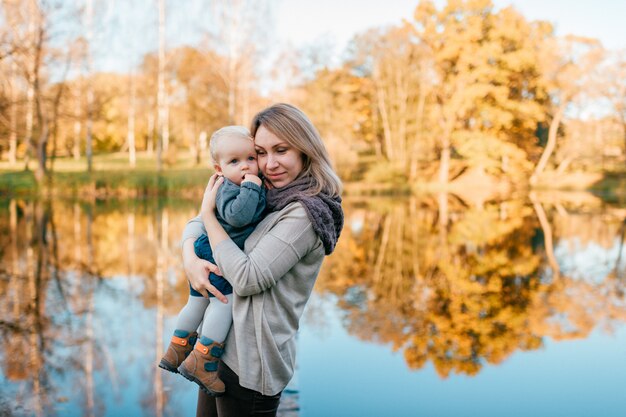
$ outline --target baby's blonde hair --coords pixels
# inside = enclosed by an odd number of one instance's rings
[[[209,146],[210,150],[210,154],[214,164],[219,164],[218,153],[218,147],[219,143],[227,137],[237,137],[247,139],[253,142],[253,139],[248,129],[243,126],[232,125],[223,127],[214,132],[211,137]]]

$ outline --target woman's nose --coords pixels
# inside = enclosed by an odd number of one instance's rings
[[[274,168],[278,166],[278,163],[276,158],[271,155],[268,155],[267,160],[267,167],[270,168]]]

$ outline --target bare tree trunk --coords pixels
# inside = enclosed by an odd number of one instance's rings
[[[196,161],[196,165],[200,164],[203,159],[206,152],[207,146],[207,135],[206,131],[203,130],[200,134],[198,139],[199,145],[198,144],[199,150],[198,155]]]
[[[409,180],[412,182],[417,179],[418,161],[418,154],[419,147],[424,137],[423,132],[423,119],[425,108],[426,96],[424,88],[420,87],[420,91],[418,101],[416,116],[416,130],[417,132],[415,136],[410,159],[410,167]]]
[[[95,417],[94,366],[94,362],[95,356],[94,352],[95,340],[93,317],[95,308],[94,303],[94,294],[95,288],[91,284],[87,296],[87,309],[85,321],[85,335],[86,339],[85,355],[83,359],[84,363],[85,375],[86,412],[87,417]],[[92,281],[95,277],[91,277]]]
[[[135,118],[136,96],[136,88],[134,72],[132,70],[129,77],[130,85],[130,94],[129,103],[127,140],[130,166],[135,169],[136,163],[136,156],[135,133]]]
[[[397,98],[398,102],[397,111],[399,119],[398,124],[398,136],[397,138],[398,142],[399,156],[398,158],[402,165],[404,172],[408,166],[407,153],[407,137],[406,133],[407,129],[407,115],[408,87],[405,82],[404,83],[399,69],[395,67],[396,75],[396,80]]]
[[[169,147],[170,132],[169,129],[169,98],[166,90],[165,95],[164,119],[163,130],[163,151],[168,153]]]
[[[74,141],[72,149],[72,152],[74,160],[80,160],[80,146],[82,125],[81,116],[81,99],[80,80],[78,83],[78,90],[75,96],[74,111],[74,117],[75,117],[73,129],[74,131]]]
[[[24,140],[26,147],[24,159],[25,169],[28,170],[29,168],[29,164],[33,146],[33,136],[34,114],[34,82],[30,73],[33,69],[31,68],[28,75],[27,99],[26,104],[26,121],[25,125],[26,129],[25,136],[25,140]]]
[[[73,220],[74,242],[74,259],[77,269],[82,270],[82,247],[81,236],[82,232],[80,214],[80,207],[78,203],[74,203],[73,208]]]
[[[128,212],[127,219],[128,241],[127,249],[128,253],[128,275],[133,277],[135,273],[136,257],[135,232],[135,215],[134,211],[129,213]],[[134,210],[134,208],[129,209]]]
[[[68,59],[63,76],[63,81],[58,84],[56,93],[53,100],[52,117],[53,126],[52,133],[53,142],[52,143],[52,148],[50,156],[50,164],[49,171],[52,172],[54,171],[54,162],[56,158],[57,150],[58,129],[59,113],[60,104],[66,87],[65,81],[70,65],[70,57],[68,54]]]
[[[9,227],[11,242],[12,263],[11,274],[11,280],[17,277],[20,272],[18,269],[19,263],[18,241],[17,226],[18,222],[17,209],[17,204],[15,199],[11,199],[9,205],[9,219],[10,217]]]
[[[239,56],[239,46],[236,40],[236,37],[240,29],[239,24],[239,14],[241,6],[239,2],[234,2],[234,4],[230,6],[231,8],[230,24],[228,28],[228,98],[228,116],[230,124],[236,124],[237,95],[237,91],[239,84],[238,70]]]
[[[200,158],[199,153],[200,155],[199,142],[199,135],[197,135],[197,124],[194,119],[194,121],[187,121],[185,125],[185,134],[189,139],[189,147],[191,154],[192,159],[196,165]]]
[[[34,60],[33,87],[38,123],[40,131],[36,149],[37,161],[36,178],[38,182],[42,182],[46,173],[46,168],[47,146],[49,135],[49,123],[43,107],[43,99],[40,84],[39,75],[45,32],[43,18],[40,14],[38,21],[37,39],[36,46],[34,50]]]
[[[159,14],[158,33],[159,42],[158,61],[158,81],[157,104],[157,169],[160,173],[162,169],[162,155],[164,146],[167,120],[166,122],[167,111],[166,107],[165,74],[165,0],[158,0],[158,10]]]
[[[157,362],[162,357],[163,351],[162,335],[163,329],[164,303],[164,286],[165,276],[168,266],[167,256],[168,240],[169,218],[167,209],[163,209],[160,215],[160,221],[158,226],[159,238],[159,243],[156,249],[157,255],[156,288],[157,312],[156,317],[155,354]],[[154,387],[156,402],[155,407],[156,417],[162,417],[165,405],[165,400],[163,388],[162,373],[157,371],[155,376]]]
[[[558,166],[556,170],[556,172],[560,174],[566,171],[566,170],[572,162],[573,162],[574,158],[573,156],[569,156],[565,158],[564,158]]]
[[[383,230],[380,247],[375,261],[373,273],[372,278],[373,283],[375,284],[379,283],[382,278],[383,270],[389,242],[391,225],[392,219],[392,214],[388,213],[385,217],[383,225]]]
[[[92,56],[91,47],[93,35],[93,0],[87,0],[86,7],[86,26],[87,30],[86,37],[87,48],[86,55],[87,90],[86,94],[87,102],[86,142],[87,171],[92,172],[92,160],[93,156],[92,145],[93,113],[93,109],[94,95],[93,91]]]
[[[378,105],[378,109],[381,115],[384,139],[385,149],[385,154],[388,160],[393,160],[395,155],[392,142],[390,122],[389,121],[389,117],[387,111],[387,106],[384,89],[379,82],[376,82],[376,93]]]
[[[450,249],[448,243],[448,229],[449,217],[448,196],[448,192],[442,191],[437,194],[438,212],[438,235],[439,245],[437,257],[439,262],[448,262]]]
[[[43,113],[43,110],[40,109],[41,105],[42,104],[38,104],[38,112],[39,114],[38,118],[40,123],[40,133],[38,142],[37,147],[37,162],[38,162],[36,171],[35,176],[38,182],[42,182],[45,177],[47,171],[46,167],[47,155],[47,147],[49,136],[49,126],[47,118]],[[40,102],[41,98],[37,101]]]
[[[248,62],[246,62],[242,79],[243,88],[242,95],[242,115],[241,119],[243,123],[247,123],[251,119],[250,114],[250,107],[251,75],[250,66]]]
[[[35,59],[34,54],[32,57],[32,62],[28,62],[27,67],[27,90],[26,113],[25,128],[26,126],[25,139],[26,151],[24,159],[25,169],[28,170],[31,155],[34,147],[33,140],[34,108],[34,100],[35,94],[34,87]],[[37,10],[34,1],[29,1],[28,6],[28,27],[29,47],[33,47],[35,43],[34,39],[36,28],[35,22]]]
[[[441,141],[442,149],[441,149],[439,170],[438,181],[441,185],[447,184],[449,180],[449,171],[451,150],[449,134],[444,134]]]
[[[17,160],[17,62],[13,59],[11,63],[11,100],[10,123],[9,152],[9,163],[13,165]]]
[[[148,129],[146,139],[146,151],[149,156],[152,156],[154,153],[154,130],[155,120],[154,115],[151,110],[148,115]]]
[[[560,268],[554,254],[554,246],[552,233],[552,229],[546,215],[542,205],[537,199],[534,192],[530,192],[529,197],[532,203],[544,235],[544,240],[547,259],[549,264],[552,269],[554,276],[554,280],[558,280],[560,276]]]
[[[626,233],[626,219],[624,219],[621,226],[620,231],[620,241],[619,245],[618,254],[614,267],[614,273],[617,278],[621,280],[622,271],[620,268],[621,261],[624,245],[624,241]]]
[[[453,110],[449,116],[444,119],[443,127],[443,131],[441,139],[441,150],[439,171],[438,180],[441,185],[445,185],[448,184],[449,178],[449,172],[451,153],[451,138],[453,130],[457,120],[456,110]]]
[[[568,100],[564,100],[557,110],[556,114],[550,124],[547,144],[533,173],[530,178],[530,182],[532,185],[536,184],[539,176],[545,168],[550,157],[556,146],[557,135],[561,120],[568,102]]]
[[[620,114],[621,124],[623,137],[624,143],[624,154],[626,157],[626,111],[622,110]],[[626,159],[625,157],[625,161],[626,163]]]
[[[236,97],[235,86],[235,82],[231,80],[228,87],[229,88],[228,95],[228,116],[229,124],[235,124],[235,116],[236,102],[235,104]],[[234,60],[229,61],[229,74],[235,73],[233,69],[234,64]],[[231,75],[229,75],[230,79]]]

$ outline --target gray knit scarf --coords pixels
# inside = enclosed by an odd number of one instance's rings
[[[304,207],[312,224],[314,230],[321,240],[324,246],[326,255],[332,253],[343,228],[344,218],[343,211],[341,205],[341,197],[338,196],[332,197],[325,193],[321,193],[312,196],[305,193],[312,187],[312,180],[308,175],[297,179],[282,188],[276,188],[268,190],[266,196],[266,211],[276,211],[280,210],[292,202],[300,202]]]

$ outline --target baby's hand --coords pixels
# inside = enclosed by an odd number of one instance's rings
[[[249,174],[245,174],[244,179],[242,182],[251,182],[259,186],[263,185],[261,180],[257,175]]]

